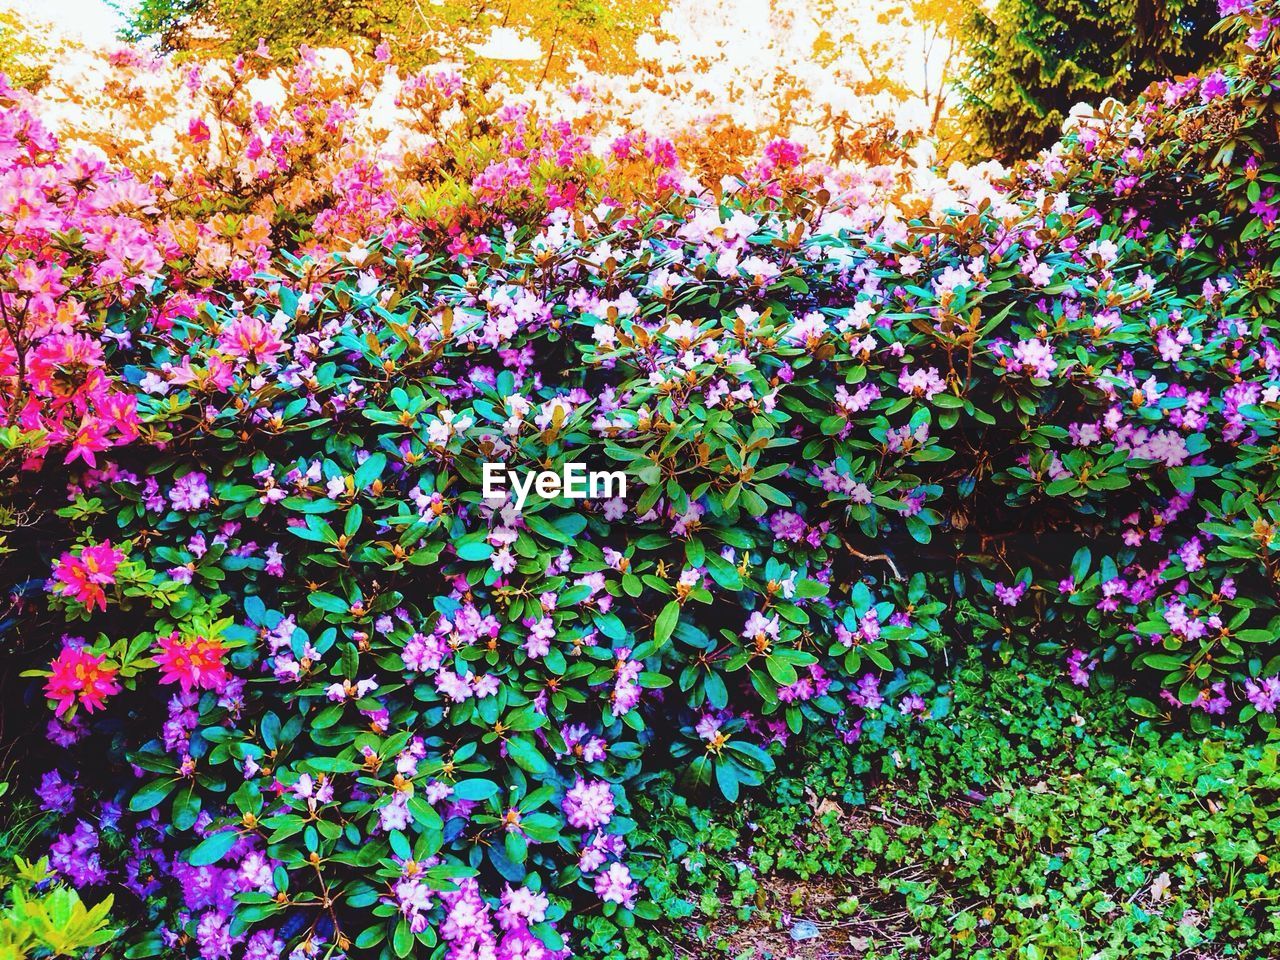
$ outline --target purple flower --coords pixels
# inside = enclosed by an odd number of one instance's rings
[[[627,867],[619,862],[614,862],[602,873],[596,879],[594,887],[596,893],[602,901],[616,903],[631,909],[634,905],[635,899],[639,892]]]
[[[227,918],[217,911],[209,911],[201,917],[197,927],[196,937],[201,957],[205,960],[230,960],[233,946],[240,938],[233,938],[227,926]]]
[[[1073,649],[1067,659],[1067,673],[1072,683],[1077,686],[1088,687],[1090,680],[1090,674],[1096,667],[1096,661],[1087,661],[1087,655],[1083,650]]]
[[[1207,690],[1202,691],[1192,707],[1212,715],[1221,715],[1225,713],[1231,702],[1225,691],[1225,682],[1216,682]]]
[[[1027,588],[1027,583],[1023,582],[1009,586],[1002,583],[996,583],[994,589],[996,598],[1005,606],[1016,606],[1024,594]]]
[[[1280,674],[1264,678],[1250,679],[1245,681],[1246,696],[1253,707],[1261,713],[1274,713],[1280,701]]]
[[[206,475],[201,472],[193,472],[185,475],[176,481],[169,493],[169,497],[174,509],[185,511],[197,511],[210,501],[210,495]]]
[[[108,876],[101,864],[98,852],[99,837],[93,827],[84,820],[79,820],[71,833],[60,835],[50,849],[50,863],[53,869],[67,878],[74,887],[80,888],[104,882]]]
[[[899,713],[905,716],[923,716],[926,710],[926,703],[919,694],[912,693],[903,697],[899,703],[898,708]]]
[[[1203,79],[1200,88],[1200,96],[1201,102],[1206,104],[1228,93],[1229,85],[1224,73],[1218,70]]]
[[[863,675],[858,681],[855,688],[851,689],[847,695],[850,702],[868,711],[877,709],[885,702],[879,691],[879,679],[871,673]]]
[[[278,938],[274,929],[256,931],[248,940],[246,944],[243,960],[279,960],[285,948],[284,942]]]
[[[40,799],[42,809],[65,815],[71,811],[74,801],[74,787],[72,783],[63,780],[59,770],[50,770],[43,775],[41,785],[35,792]]]
[[[563,809],[569,824],[578,829],[586,831],[607,825],[611,819],[615,808],[611,784],[605,781],[588,781],[579,776],[573,786],[566,792],[563,803]]]

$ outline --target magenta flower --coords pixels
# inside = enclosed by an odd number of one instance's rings
[[[84,547],[77,557],[65,552],[54,569],[54,578],[58,584],[58,592],[81,603],[88,609],[106,610],[106,600],[104,586],[114,584],[116,571],[124,558],[124,553],[106,541],[100,544]]]

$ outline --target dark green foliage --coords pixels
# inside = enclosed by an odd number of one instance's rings
[[[965,36],[972,62],[958,85],[973,154],[1009,161],[1028,156],[1058,139],[1062,123],[1074,105],[1081,102],[1095,104],[1108,97],[1126,100],[1138,95],[1151,81],[1191,72],[1221,56],[1223,44],[1210,31],[1219,18],[1216,0],[999,0],[992,12],[975,3]]]
[[[1144,724],[1135,729],[1119,692],[1075,689],[1042,664],[985,665],[967,663],[926,698],[938,720],[903,720],[889,702],[852,747],[825,736],[800,744],[794,768],[772,786],[773,794],[711,819],[665,791],[649,791],[657,829],[675,835],[666,869],[652,872],[649,885],[670,923],[667,931],[628,933],[631,957],[670,955],[662,946],[678,940],[702,956],[741,956],[744,944],[782,956],[930,958],[1094,958],[1264,957],[1280,951],[1280,931],[1270,909],[1280,894],[1280,862],[1274,859],[1280,804],[1276,745],[1249,743],[1237,731],[1216,732],[1208,738],[1160,735]],[[788,928],[801,918],[817,922],[821,937],[794,955]]]

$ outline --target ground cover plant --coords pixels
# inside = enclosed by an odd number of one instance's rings
[[[1238,729],[1217,729],[1205,736],[1163,732],[1134,721],[1111,676],[1087,691],[1075,686],[1050,663],[973,659],[941,679],[912,677],[931,710],[924,719],[887,711],[851,746],[822,737],[803,745],[771,789],[730,814],[680,808],[678,797],[653,802],[653,816],[677,841],[663,878],[680,925],[637,945],[633,955],[860,957],[1207,957],[1264,956],[1275,951],[1276,865],[1271,855],[1278,820],[1276,747],[1251,741]]]
[[[183,73],[192,101],[220,111],[185,118],[186,142],[140,169],[60,144],[38,95],[2,88],[0,430],[11,670],[4,730],[21,752],[13,783],[47,815],[21,847],[27,884],[61,883],[53,909],[76,912],[84,946],[102,956],[543,958],[653,947],[653,923],[680,917],[671,875],[672,810],[743,802],[775,775],[793,740],[889,749],[899,726],[941,724],[949,709],[932,685],[971,647],[1046,656],[1079,689],[1119,682],[1098,709],[1225,740],[1270,791],[1280,686],[1277,462],[1280,356],[1271,319],[1277,302],[1277,19],[1272,4],[1228,5],[1220,29],[1232,59],[1081,119],[1057,148],[937,215],[886,184],[882,197],[777,139],[739,175],[701,185],[670,140],[623,136],[599,151],[569,124],[489,104],[494,90],[430,68],[400,88],[393,105],[424,150],[417,167],[388,174],[344,132],[375,86],[329,81],[316,53],[264,81],[246,62]],[[1018,792],[1032,840],[1018,856],[1000,848],[1001,809],[894,840],[985,850],[970,872],[891,885],[918,931],[889,948],[1074,955],[1088,911],[1150,956],[1174,942],[1148,918],[1117,927],[1113,893],[1146,881],[1127,860],[1011,905],[993,894],[995,875],[1029,885],[1060,811]],[[1264,850],[1271,806],[1241,787],[1239,867],[1207,912],[1203,938],[1266,950]],[[482,497],[483,463],[560,471],[570,461],[626,473],[627,494],[502,504]],[[852,866],[853,875],[917,863],[879,826],[890,854]],[[462,101],[498,111],[447,129],[439,118]],[[1187,797],[1160,795],[1149,815],[1187,817]],[[1083,823],[1110,816],[1086,791],[1072,795]],[[1109,746],[1090,769],[1124,772]],[[1029,704],[1053,685],[1028,681]],[[949,793],[961,772],[936,770]]]

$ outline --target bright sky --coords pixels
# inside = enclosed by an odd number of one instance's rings
[[[61,31],[95,45],[110,42],[123,22],[121,14],[104,0],[0,0],[0,3],[36,21],[53,22]],[[130,7],[130,0],[123,0],[121,6]]]

